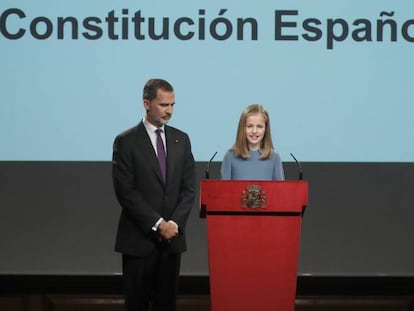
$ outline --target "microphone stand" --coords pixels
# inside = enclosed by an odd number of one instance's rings
[[[206,168],[205,175],[205,179],[209,179],[210,178],[209,169],[211,163],[215,156],[216,156],[217,152],[218,151],[216,151],[211,158],[208,163]]]

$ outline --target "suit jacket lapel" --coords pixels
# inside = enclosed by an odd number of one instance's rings
[[[167,149],[167,183],[172,181],[171,179],[173,175],[176,161],[176,158],[178,154],[177,150],[179,150],[180,146],[181,145],[179,140],[172,132],[167,126],[165,126],[165,130]]]

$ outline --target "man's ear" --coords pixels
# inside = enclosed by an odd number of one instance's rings
[[[148,100],[143,100],[143,104],[146,111],[148,111],[150,107],[150,101]]]

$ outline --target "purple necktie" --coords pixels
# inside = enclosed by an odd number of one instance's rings
[[[161,129],[157,129],[156,131],[157,135],[156,146],[157,144],[157,150],[158,160],[160,167],[164,183],[166,182],[166,155],[164,147],[164,144],[161,135],[162,130]]]

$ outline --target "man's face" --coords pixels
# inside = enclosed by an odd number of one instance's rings
[[[146,117],[147,121],[157,127],[160,127],[167,124],[171,117],[173,112],[173,107],[175,103],[175,97],[174,92],[168,92],[161,89],[158,89],[156,98],[150,101],[148,100],[144,100],[144,106],[147,112]]]

